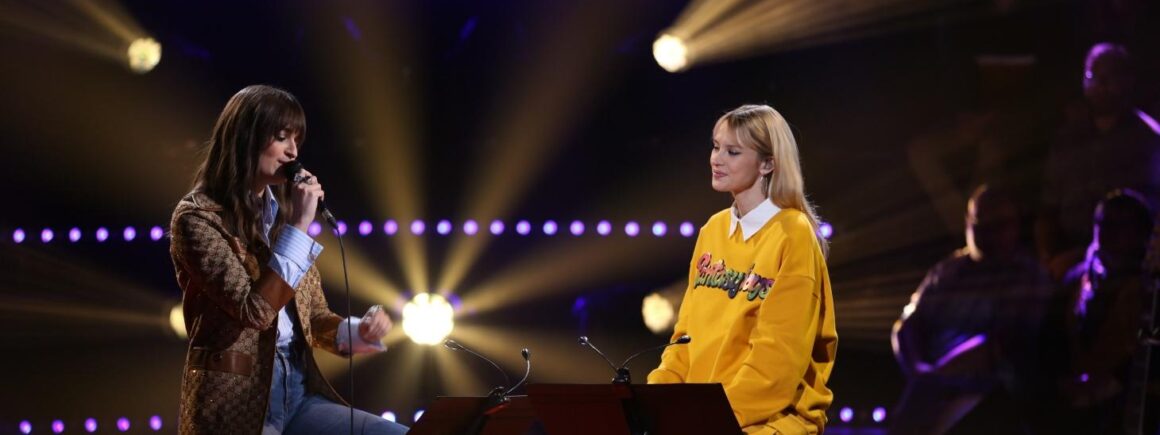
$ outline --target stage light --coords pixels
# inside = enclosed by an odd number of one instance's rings
[[[69,238],[70,242],[76,242],[80,240],[82,236],[82,231],[78,228],[75,227],[69,230]]]
[[[312,223],[308,225],[308,229],[307,232],[309,236],[313,237],[317,237],[321,233],[322,227],[320,223],[316,222],[312,222]]]
[[[853,420],[854,416],[854,412],[852,408],[848,407],[843,407],[839,412],[839,417],[842,422],[849,423]]]
[[[386,411],[381,414],[381,418],[385,420],[393,422],[397,422],[397,417],[395,413],[391,411]]]
[[[394,220],[386,220],[383,226],[383,230],[386,235],[391,236],[395,235],[398,229],[398,223]]]
[[[26,421],[21,421],[18,426],[19,426],[19,429],[22,434],[30,434],[32,430],[32,427],[30,422]]]
[[[54,420],[51,424],[52,431],[57,434],[62,433],[65,429],[63,421],[59,420]]]
[[[579,236],[583,234],[585,230],[585,226],[582,221],[576,220],[578,221],[573,221],[570,225],[570,230],[571,234],[575,236]]]
[[[54,237],[54,233],[50,228],[46,228],[42,230],[40,237],[43,243],[48,243],[52,241]]]
[[[161,56],[161,44],[151,38],[138,38],[130,44],[127,51],[127,55],[129,66],[133,71],[139,74],[143,74],[149,72],[159,63]]]
[[[358,228],[359,234],[362,236],[366,236],[370,234],[373,230],[373,225],[371,222],[363,220],[365,221],[360,222]]]
[[[101,227],[96,230],[95,237],[98,242],[103,242],[107,240],[109,236],[109,231],[105,227]]]
[[[124,432],[128,431],[131,427],[130,422],[127,418],[121,417],[116,421],[116,425],[119,431]]]
[[[467,220],[464,224],[463,229],[465,234],[471,236],[475,235],[478,231],[478,223],[473,220]]]
[[[410,227],[412,234],[417,235],[415,236],[422,235],[425,231],[426,227],[425,223],[421,220],[415,220],[411,223]]]
[[[414,422],[418,422],[424,413],[424,410],[420,409],[421,410],[416,411],[414,415]]]
[[[872,417],[873,421],[877,423],[881,423],[885,420],[887,415],[885,407],[875,407],[872,412]]]
[[[505,228],[505,226],[503,222],[499,220],[494,220],[490,225],[490,231],[493,235],[497,235],[497,236],[502,234]]]
[[[155,241],[159,241],[164,235],[164,230],[159,226],[153,226],[150,231],[150,236],[151,240]]]
[[[670,73],[678,72],[687,66],[687,48],[681,39],[668,34],[663,34],[654,41],[653,48],[653,53],[656,63]]]
[[[630,237],[636,237],[639,233],[640,229],[639,225],[635,221],[631,221],[625,224],[625,233]]]
[[[543,226],[543,230],[544,234],[549,235],[555,235],[558,228],[556,222],[551,220],[547,220]]]
[[[447,300],[439,294],[425,293],[419,293],[403,307],[403,329],[406,335],[416,344],[435,345],[439,344],[452,332],[454,325],[453,317],[454,313],[453,308]]]
[[[91,433],[95,432],[98,428],[97,421],[93,418],[89,418],[84,421],[84,427],[87,433]]]
[[[695,233],[695,229],[694,225],[690,222],[683,222],[680,226],[679,230],[681,235],[685,237],[691,237]]]
[[[611,232],[611,224],[605,220],[601,220],[596,227],[597,233],[602,236],[608,236]]]
[[[516,223],[516,232],[520,235],[526,235],[530,233],[531,227],[529,222],[525,220],[522,220]]]
[[[22,229],[18,228],[13,231],[12,239],[14,243],[19,244],[23,242],[26,237],[26,232]]]
[[[646,327],[655,334],[661,334],[670,329],[674,324],[675,315],[673,305],[667,298],[655,292],[648,295],[643,299],[641,312]]]
[[[833,228],[831,224],[827,222],[821,222],[819,225],[819,233],[824,239],[829,240],[833,234]]]
[[[188,338],[187,330],[186,330],[184,318],[183,308],[182,304],[178,304],[171,308],[169,315],[169,324],[178,337],[184,339]]]
[[[347,224],[343,221],[340,220],[336,222],[337,232],[339,236],[344,236],[347,232],[348,228]]]
[[[135,228],[130,226],[131,227],[126,227],[123,231],[123,239],[128,242],[134,240],[136,236],[136,232]]]
[[[162,421],[159,415],[155,415],[150,418],[149,423],[150,428],[155,431],[159,431],[162,427]]]
[[[450,233],[452,224],[447,220],[442,220],[437,223],[436,228],[437,233],[441,235],[446,235]]]
[[[663,222],[658,221],[653,224],[652,228],[652,232],[655,236],[660,237],[664,236],[667,232],[667,225]]]

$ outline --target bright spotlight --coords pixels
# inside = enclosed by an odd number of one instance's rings
[[[137,234],[135,228],[130,226],[131,227],[126,227],[123,231],[122,235],[124,240],[128,242],[134,240]]]
[[[642,316],[646,327],[655,334],[661,334],[669,330],[675,324],[675,316],[673,304],[666,298],[660,294],[655,292],[648,295],[643,299],[642,308]]]
[[[478,232],[479,228],[478,223],[474,220],[467,220],[463,226],[463,232],[469,236],[473,236]]]
[[[414,343],[429,345],[436,345],[441,343],[451,332],[454,326],[453,316],[454,310],[451,304],[442,296],[438,294],[420,293],[415,296],[403,307],[403,329],[405,333]]]
[[[490,232],[494,235],[499,235],[503,233],[505,226],[503,222],[499,220],[494,220],[490,225]]]
[[[395,235],[398,229],[398,223],[394,220],[388,220],[384,222],[383,231],[386,235],[391,236]]]
[[[127,55],[130,69],[139,74],[143,74],[149,72],[159,63],[161,56],[161,44],[151,38],[139,38],[131,43],[127,51]]]
[[[107,228],[101,227],[96,230],[95,237],[98,242],[103,242],[107,240],[109,236],[109,232]]]
[[[442,220],[437,223],[436,228],[437,233],[441,235],[446,235],[450,233],[452,228],[452,224],[447,220]]]
[[[680,38],[667,34],[663,34],[653,43],[653,54],[655,59],[660,66],[670,73],[674,73],[684,69],[687,65],[687,49],[684,43]]]
[[[690,237],[694,234],[695,230],[694,225],[690,222],[683,222],[680,226],[680,234],[685,237]]]
[[[14,243],[20,244],[24,241],[26,237],[26,232],[22,229],[18,228],[13,231],[13,236],[12,236]]]
[[[395,413],[391,411],[386,411],[381,414],[381,417],[385,420],[387,420],[393,422],[397,422],[397,417]]]
[[[606,236],[610,234],[611,230],[611,223],[605,220],[601,220],[597,225],[596,229],[598,234],[602,236]]]
[[[177,336],[183,339],[189,338],[186,330],[182,304],[177,304],[170,310],[169,317],[169,321],[170,325]]]
[[[424,413],[424,410],[420,409],[414,413],[414,422],[418,422]]]
[[[42,230],[41,235],[41,239],[43,243],[48,243],[52,241],[54,237],[54,233],[52,229],[47,228]]]
[[[625,233],[630,237],[636,237],[639,233],[640,229],[639,224],[634,221],[631,221],[625,224]]]

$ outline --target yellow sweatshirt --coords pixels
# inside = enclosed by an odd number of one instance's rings
[[[741,428],[747,433],[772,434],[821,433],[827,420],[826,411],[834,397],[826,385],[835,360],[837,341],[833,302],[826,261],[806,215],[795,209],[779,209],[767,201],[757,208],[767,213],[753,223],[752,212],[738,221],[730,208],[715,214],[700,230],[690,269],[688,285],[672,338],[687,334],[693,339],[689,344],[669,347],[663,354],[660,366],[649,374],[648,383],[721,383]]]

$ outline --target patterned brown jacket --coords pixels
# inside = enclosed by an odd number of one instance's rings
[[[222,222],[222,207],[207,196],[195,191],[184,197],[174,211],[171,222],[171,255],[178,283],[183,291],[185,324],[189,337],[189,347],[182,377],[179,428],[180,434],[257,434],[261,432],[268,406],[277,334],[277,313],[288,304],[287,313],[296,313],[306,345],[304,368],[307,392],[321,395],[341,404],[346,404],[319,371],[310,348],[318,347],[339,355],[334,339],[342,318],[329,310],[321,288],[320,274],[312,266],[296,288],[292,288],[266,264],[271,254],[269,248],[263,245],[250,252],[245,241],[231,233]]]

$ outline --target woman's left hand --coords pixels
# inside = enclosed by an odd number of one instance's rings
[[[392,328],[393,324],[390,318],[382,309],[378,304],[370,308],[362,318],[359,327],[359,335],[364,341],[372,343],[380,341]]]

